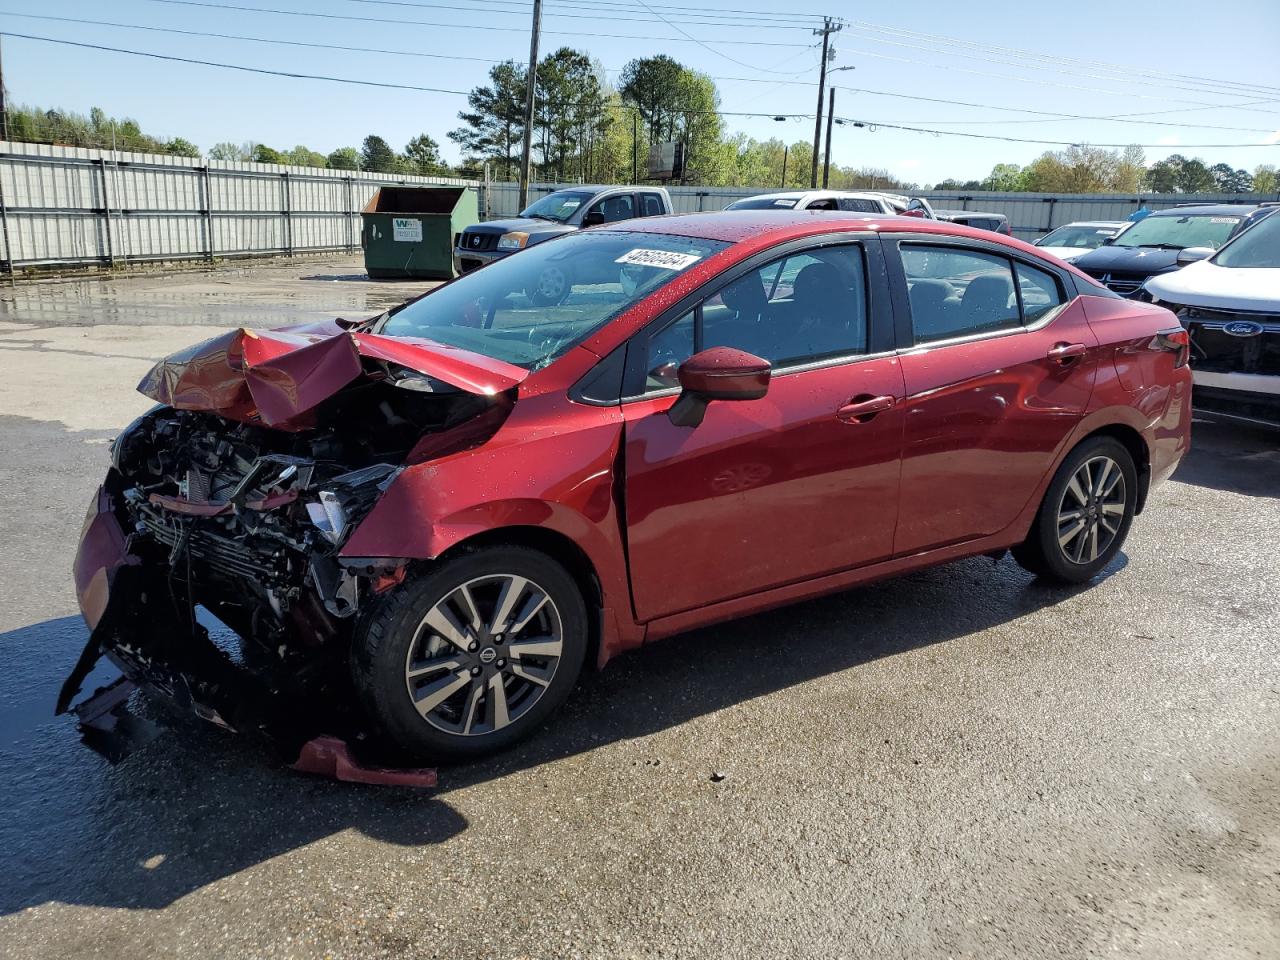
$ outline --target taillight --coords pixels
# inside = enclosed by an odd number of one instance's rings
[[[1158,332],[1153,345],[1156,349],[1166,350],[1175,353],[1175,367],[1182,367],[1188,363],[1190,351],[1190,334],[1185,328],[1180,327]]]

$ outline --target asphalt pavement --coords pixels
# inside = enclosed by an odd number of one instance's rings
[[[536,740],[491,761],[443,770],[433,793],[337,784],[284,771],[255,745],[189,721],[114,767],[81,745],[71,721],[51,715],[57,688],[85,640],[69,574],[77,533],[116,429],[150,404],[132,389],[153,358],[229,327],[377,313],[422,285],[369,283],[351,258],[0,288],[0,852],[0,957],[130,957],[749,958],[1277,958],[1280,944],[1280,433],[1197,421],[1192,455],[1152,497],[1117,561],[1088,589],[1044,588],[1009,560],[973,559],[674,638],[623,656],[587,681]]]

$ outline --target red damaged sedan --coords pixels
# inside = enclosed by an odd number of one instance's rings
[[[567,698],[584,665],[681,631],[961,557],[1006,551],[1042,578],[1080,584],[1113,560],[1151,489],[1188,451],[1191,389],[1186,332],[1166,309],[1119,298],[1074,269],[1017,240],[939,222],[784,212],[744,212],[646,219],[574,234],[506,258],[364,323],[333,322],[265,332],[238,330],[160,361],[139,388],[160,403],[121,434],[112,447],[112,466],[88,516],[74,574],[91,638],[58,703],[65,711],[96,659],[105,654],[132,680],[231,728],[286,728],[299,742],[354,718],[399,756],[461,759],[507,746],[529,734]],[[565,300],[550,306],[532,296],[552,271],[571,286]],[[238,638],[233,650],[207,632],[213,617]]]

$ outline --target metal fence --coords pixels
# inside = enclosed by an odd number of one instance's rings
[[[380,185],[452,184],[476,188],[482,218],[491,219],[518,214],[518,185],[431,177],[397,177],[362,172],[201,159],[0,141],[0,262],[8,273],[30,267],[189,260],[358,249],[360,238],[359,213]],[[1279,196],[1193,194],[1181,195],[1052,194],[929,191],[922,194],[938,207],[988,211],[1006,215],[1016,236],[1031,240],[1062,224],[1080,220],[1122,220],[1143,205],[1152,210],[1188,202],[1254,202]],[[767,188],[677,186],[669,188],[676,213],[720,210],[736,199],[772,191]],[[531,197],[537,197],[566,185],[531,184]]]
[[[357,249],[360,242],[359,213],[379,186],[450,184],[481,188],[477,181],[411,176],[400,177],[351,171],[219,161],[0,141],[0,260],[8,272],[29,267],[190,260]]]
[[[1280,199],[1280,195],[1234,194],[1046,194],[1042,193],[926,191],[913,194],[927,198],[936,208],[986,211],[1006,215],[1015,235],[1027,240],[1035,239],[1066,223],[1085,220],[1123,220],[1144,205],[1151,211],[1191,202],[1246,203]],[[720,210],[736,199],[778,190],[766,188],[673,186],[668,188],[676,212],[684,213]],[[490,218],[514,216],[518,211],[518,187],[512,183],[490,184]],[[530,199],[571,185],[535,184],[530,189]]]

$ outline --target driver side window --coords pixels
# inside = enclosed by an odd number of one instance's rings
[[[717,346],[734,347],[769,361],[776,368],[839,356],[863,354],[867,349],[867,281],[861,246],[852,244],[802,251],[776,260],[735,279],[649,339],[645,368],[647,392],[678,386],[677,366],[699,350]]]
[[[622,221],[634,218],[633,199],[630,193],[607,198],[592,208],[592,212],[599,212],[603,217],[603,223],[609,223]]]

